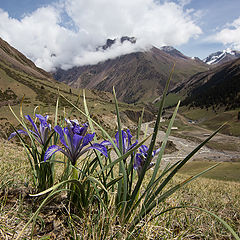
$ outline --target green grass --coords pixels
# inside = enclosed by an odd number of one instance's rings
[[[182,115],[189,119],[196,121],[199,126],[212,130],[216,129],[224,123],[226,123],[226,124],[225,128],[220,132],[222,133],[235,136],[240,136],[240,120],[237,119],[238,113],[240,109],[237,109],[225,112],[224,109],[220,109],[216,112],[213,111],[209,109],[208,111],[205,109],[196,108],[194,109],[190,109],[190,110],[185,107],[181,107],[180,111]]]
[[[222,162],[221,164],[212,170],[202,176],[205,178],[218,180],[240,182],[240,162]],[[197,161],[194,161],[187,163],[180,171],[181,174],[194,175],[214,165],[216,162]]]
[[[221,151],[237,151],[235,152],[239,151],[239,148],[240,146],[234,142],[228,141],[228,142],[226,141],[224,142],[212,140],[206,144],[206,146],[212,149],[218,150]],[[240,156],[239,154],[239,158],[240,160]]]
[[[196,121],[201,121],[201,122],[205,120],[206,119],[210,119],[208,118],[216,116],[216,112],[215,114],[214,112],[210,110],[208,111],[205,109],[196,108],[192,109],[193,108],[189,109],[186,107],[181,107],[180,109],[180,113],[182,113],[186,118]]]
[[[227,122],[226,127],[221,132],[229,135],[240,136],[240,120],[237,119],[238,112],[240,111],[239,109],[236,110],[229,111],[227,112],[223,112],[211,117],[205,121],[201,124],[202,126],[211,129],[215,126],[220,126],[222,123]]]
[[[165,103],[165,107],[172,106],[177,104],[179,100],[182,100],[182,96],[178,95],[179,94],[169,93],[166,98]]]

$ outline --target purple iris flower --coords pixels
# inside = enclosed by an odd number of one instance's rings
[[[134,169],[137,170],[138,174],[139,175],[140,175],[143,167],[145,163],[146,159],[148,155],[148,147],[146,145],[142,145],[139,149],[140,153],[137,153],[135,157],[134,165]],[[159,153],[160,149],[160,148],[152,152],[152,158],[157,154]],[[150,163],[147,169],[150,169],[154,164],[155,163]]]
[[[51,124],[48,124],[47,121],[49,116],[47,114],[44,118],[42,115],[38,114],[34,115],[38,118],[40,122],[39,128],[38,130],[37,126],[30,116],[28,115],[25,116],[26,118],[31,124],[33,128],[33,130],[29,130],[30,134],[31,132],[32,134],[39,143],[44,146],[47,141],[49,134],[51,130]],[[19,130],[16,132],[11,133],[11,134],[8,139],[9,140],[18,134],[22,134],[29,135],[27,131],[25,130]]]
[[[100,151],[103,155],[107,157],[107,149],[102,144],[96,143],[95,143],[88,147],[85,147],[93,140],[95,133],[91,134],[86,134],[88,128],[88,124],[86,123],[82,125],[82,127],[79,125],[77,120],[66,120],[68,126],[62,129],[59,125],[55,126],[54,130],[58,133],[60,138],[60,142],[63,144],[63,148],[59,147],[61,146],[54,145],[49,147],[46,152],[44,157],[44,161],[45,161],[50,158],[53,154],[59,151],[66,155],[73,165],[75,165],[78,158],[86,152],[90,150],[90,149],[94,149]]]
[[[135,146],[137,145],[138,141],[136,141],[136,142],[132,144],[131,142],[132,136],[129,129],[127,129],[126,132],[122,130],[122,144],[123,154],[124,154],[130,150]],[[114,142],[116,145],[118,149],[120,149],[119,132],[117,132],[115,136],[115,138]],[[109,141],[104,141],[100,144],[104,145],[108,145],[112,146],[112,143]]]

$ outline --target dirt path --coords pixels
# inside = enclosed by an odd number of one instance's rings
[[[226,151],[213,149],[203,146],[192,158],[192,160],[196,160],[219,161],[236,161],[240,159],[240,151]],[[164,154],[163,161],[165,164],[169,162],[174,162],[181,159],[185,158],[189,153],[197,147],[199,143],[194,141],[179,137],[169,136],[169,140],[173,142],[178,150],[171,154]],[[226,135],[222,134],[218,134],[214,137],[214,141],[218,141],[222,143],[227,142],[231,142],[240,146],[240,138]],[[212,132],[203,128],[199,127],[189,134],[193,137],[203,140],[207,138],[206,134],[207,135],[212,133]],[[142,131],[144,132],[147,124],[147,136],[153,132],[153,128],[149,126],[152,123],[144,123],[142,126]],[[159,130],[157,138],[157,142],[161,142],[164,138],[165,134],[164,132]],[[149,145],[150,139],[148,143]]]

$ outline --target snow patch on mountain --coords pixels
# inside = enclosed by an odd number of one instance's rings
[[[227,49],[210,54],[209,56],[204,59],[203,58],[203,63],[204,62],[209,65],[217,64],[225,62],[232,60],[233,60],[240,57],[240,51],[233,50],[229,48],[227,48]]]

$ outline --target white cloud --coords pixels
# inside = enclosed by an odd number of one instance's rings
[[[226,27],[217,33],[213,36],[210,38],[214,41],[220,42],[224,44],[225,45],[229,45],[233,48],[237,50],[240,50],[240,17],[239,17],[231,23],[226,25]]]
[[[65,0],[56,4],[38,9],[29,15],[24,16],[21,20],[10,18],[7,13],[0,9],[0,36],[33,60],[38,66],[43,68],[48,71],[53,70],[57,67],[61,67],[66,69],[75,65],[94,64],[98,62],[124,54],[145,49],[151,45],[159,47],[166,45],[178,46],[185,43],[201,34],[201,30],[194,21],[194,11],[188,9],[184,10],[189,1],[183,0],[178,3],[179,4],[169,1],[141,0],[90,0],[86,1],[82,0]],[[134,45],[126,42],[122,45],[118,43],[105,51],[101,51],[95,52],[97,47],[105,44],[106,38],[116,38],[124,36],[137,37],[137,44]],[[67,15],[68,23],[64,22]],[[71,29],[66,27],[71,25]]]

